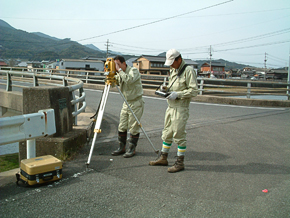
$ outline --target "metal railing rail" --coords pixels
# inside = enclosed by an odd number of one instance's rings
[[[86,107],[85,97],[86,97],[83,87],[83,81],[79,79],[71,77],[60,76],[56,75],[52,75],[42,72],[35,72],[37,71],[31,72],[25,71],[24,68],[9,68],[9,70],[3,70],[3,68],[0,68],[0,74],[4,75],[3,80],[5,76],[6,77],[6,91],[12,91],[12,87],[26,87],[28,86],[17,85],[13,85],[13,80],[17,81],[18,80],[25,81],[33,84],[33,87],[41,85],[65,86],[69,88],[70,95],[70,99],[73,109],[72,115],[74,118],[74,125],[77,125],[77,115],[84,111]],[[78,91],[79,95],[75,95],[76,91]],[[55,82],[57,81],[62,83],[60,84]],[[43,80],[40,83],[40,79],[44,79]],[[46,80],[50,82],[42,82]],[[0,84],[5,85],[5,84],[1,83]]]
[[[289,89],[290,83],[284,82],[253,81],[249,80],[239,80],[221,79],[201,78],[197,78],[198,84],[199,95],[209,94],[218,95],[235,95],[245,96],[249,98],[253,95],[269,95],[278,94],[282,96],[287,96],[290,100]],[[40,73],[51,76],[50,80],[54,79],[52,76],[57,76],[63,78],[74,78],[82,81],[87,84],[104,84],[105,77],[104,72],[100,71],[75,70],[67,69],[56,69],[34,68],[30,69],[24,68],[15,68],[19,71],[23,71],[28,70],[32,71],[36,73]],[[158,87],[163,81],[166,75],[152,75],[142,74],[141,77],[143,88],[153,89],[157,89]],[[231,85],[225,85],[215,84],[217,80],[221,83],[226,83]],[[7,77],[7,81],[12,79]],[[275,87],[270,86],[279,86],[279,88]],[[7,68],[10,69],[15,69],[13,68]]]
[[[8,117],[4,117],[0,118],[0,145],[11,144],[9,143],[24,141],[22,140],[27,140],[27,159],[32,158],[36,156],[36,145],[35,140],[36,138],[43,137],[54,134],[56,131],[54,109],[47,109],[43,110],[39,110],[38,113],[34,113],[15,116]]]

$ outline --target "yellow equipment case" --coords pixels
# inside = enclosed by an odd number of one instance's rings
[[[59,180],[62,178],[62,161],[50,155],[45,155],[47,156],[43,156],[27,159],[22,160],[20,166],[20,173],[16,174],[17,180],[17,185],[19,181],[21,181],[26,185],[32,185],[41,184],[54,181]]]

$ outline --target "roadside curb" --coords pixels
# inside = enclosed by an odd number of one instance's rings
[[[15,174],[20,171],[20,168],[16,168],[8,171],[2,172],[0,174],[0,187],[6,186],[5,185],[13,182],[13,176],[15,179],[14,181],[16,182],[16,180]]]

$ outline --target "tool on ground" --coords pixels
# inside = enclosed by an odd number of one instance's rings
[[[94,135],[89,155],[88,160],[86,163],[87,168],[90,163],[95,144],[98,132],[99,133],[101,133],[101,124],[104,113],[105,108],[109,92],[111,86],[113,87],[115,86],[130,110],[135,119],[140,127],[142,131],[150,143],[154,151],[157,155],[159,154],[159,150],[156,149],[146,133],[142,126],[140,122],[134,113],[132,109],[122,93],[119,88],[116,84],[116,81],[114,77],[116,74],[116,70],[115,63],[113,58],[107,58],[105,65],[105,71],[104,75],[106,76],[105,82],[105,86],[99,106],[97,111],[96,122],[94,130]],[[96,113],[95,115],[92,117],[95,117]]]
[[[17,185],[22,186],[28,186],[37,185],[54,181],[60,180],[62,177],[62,170],[63,162],[55,157],[51,155],[47,155],[43,156],[21,160],[20,168],[20,172],[16,173]]]

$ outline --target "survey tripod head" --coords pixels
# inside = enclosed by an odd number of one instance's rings
[[[106,77],[105,81],[106,85],[114,85],[116,82],[116,80],[114,76],[116,75],[116,66],[114,60],[115,59],[110,57],[108,58],[107,58],[105,63],[104,68],[105,73],[104,74]]]

